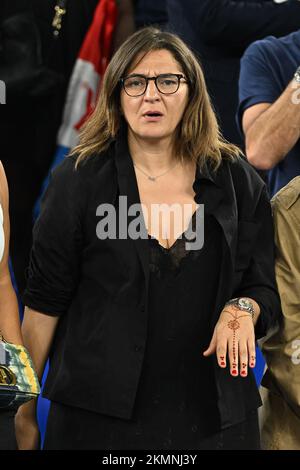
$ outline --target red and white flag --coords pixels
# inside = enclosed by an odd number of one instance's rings
[[[117,9],[115,0],[100,0],[95,12],[93,21],[83,43],[70,80],[64,112],[62,124],[58,134],[58,144],[72,149],[78,142],[78,133],[83,124],[90,113],[94,109],[100,83],[108,64],[111,53],[112,36],[115,28],[117,16]]]

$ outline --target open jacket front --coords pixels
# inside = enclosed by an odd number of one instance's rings
[[[60,317],[50,357],[51,363],[44,394],[49,399],[80,408],[124,418],[131,417],[142,366],[147,336],[149,269],[147,239],[118,238],[101,240],[96,236],[97,210],[100,204],[110,203],[119,211],[119,196],[127,196],[127,207],[140,202],[136,178],[128,148],[126,134],[120,133],[116,143],[112,143],[108,151],[92,157],[75,170],[75,157],[68,157],[53,173],[50,184],[43,199],[41,215],[36,223],[27,285],[23,298],[25,305],[46,314]],[[280,308],[274,273],[273,225],[269,201],[264,183],[243,159],[233,163],[225,160],[215,174],[207,167],[201,172],[197,166],[194,183],[195,201],[206,205],[223,229],[220,281],[215,298],[214,314],[208,327],[212,333],[225,302],[235,296],[247,296],[256,300],[261,308],[261,315],[256,328],[257,337],[263,336],[271,324],[278,319]],[[218,392],[218,405],[222,427],[244,420],[246,411],[259,407],[261,403],[252,371],[244,378],[230,376],[229,368],[221,369],[215,361],[215,376]],[[195,294],[201,296],[201,284]],[[128,226],[133,217],[128,217]]]

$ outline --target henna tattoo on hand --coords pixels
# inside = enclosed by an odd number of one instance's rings
[[[228,328],[232,330],[233,332],[233,349],[232,347],[233,353],[233,357],[232,372],[235,376],[237,374],[236,369],[236,332],[240,327],[240,322],[237,320],[243,317],[249,317],[249,315],[244,315],[238,316],[237,313],[233,313],[227,310],[225,311],[230,314],[235,318],[227,323]],[[246,364],[242,363],[243,368],[247,367],[246,366]]]

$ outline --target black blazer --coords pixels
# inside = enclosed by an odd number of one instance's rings
[[[33,243],[26,290],[23,297],[25,305],[49,315],[60,316],[55,338],[50,355],[50,368],[44,394],[49,399],[82,408],[123,418],[130,418],[141,371],[147,333],[149,264],[147,239],[131,239],[99,240],[96,236],[96,226],[99,221],[96,211],[100,203],[112,203],[118,210],[118,196],[127,196],[129,205],[140,202],[136,178],[125,135],[120,134],[117,142],[106,152],[92,157],[75,171],[75,157],[67,158],[53,173],[51,181],[43,200],[41,214],[34,227]],[[211,323],[207,326],[212,332],[225,302],[238,295],[254,298],[261,306],[261,315],[255,331],[258,337],[263,336],[279,316],[280,308],[274,273],[273,229],[270,205],[264,183],[247,162],[241,159],[234,164],[224,160],[216,174],[207,167],[202,173],[197,166],[194,184],[196,202],[207,204],[223,230],[220,282]],[[233,378],[230,373],[215,364],[215,377],[218,390],[220,415],[223,426],[243,420],[246,412],[261,405],[253,373],[246,378]],[[202,295],[200,286],[195,295]]]
[[[199,55],[204,67],[208,89],[219,118],[222,131],[224,135],[229,141],[241,144],[242,140],[235,121],[235,115],[238,105],[238,82],[240,66],[240,60],[246,48],[254,41],[270,35],[283,36],[299,29],[300,19],[300,2],[296,0],[288,0],[280,5],[271,0],[167,0],[169,23],[169,28],[177,34]]]

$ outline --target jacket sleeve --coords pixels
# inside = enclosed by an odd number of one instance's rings
[[[52,172],[49,184],[42,200],[41,211],[33,230],[33,239],[29,267],[27,271],[27,283],[23,298],[23,304],[35,310],[50,315],[59,316],[65,313],[72,300],[79,279],[79,264],[82,238],[81,219],[81,213],[84,196],[84,192],[81,187],[80,177],[74,167],[74,160],[69,157]]]
[[[234,294],[234,297],[247,297],[252,298],[259,304],[261,311],[255,328],[256,338],[258,339],[266,335],[270,329],[276,325],[281,315],[281,310],[280,301],[275,276],[275,254],[274,231],[272,213],[271,207],[267,191],[264,185],[255,211],[254,218],[257,227],[255,239],[250,242],[252,246],[250,259],[247,267],[244,272],[240,283]]]
[[[277,3],[272,0],[254,0],[250,1],[232,0],[168,0],[168,9],[172,9],[173,6],[178,9],[178,3],[181,3],[181,14],[186,17],[191,27],[197,31],[203,42],[209,45],[228,45],[237,46],[237,41],[241,48],[245,48],[253,41],[270,35],[283,36],[299,29],[300,17],[300,2],[297,0],[287,0],[282,3]]]

